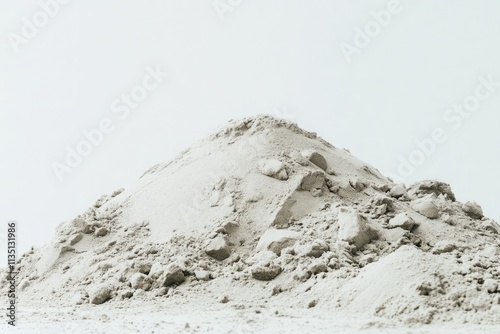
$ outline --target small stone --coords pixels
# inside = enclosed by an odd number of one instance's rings
[[[475,202],[470,202],[470,201],[464,204],[463,204],[462,208],[466,214],[472,218],[476,219],[480,219],[484,216],[482,208]]]
[[[306,150],[302,152],[302,155],[315,165],[325,171],[327,170],[328,166],[327,162],[323,155],[313,150]]]
[[[308,308],[313,308],[317,305],[317,301],[315,300],[313,300],[308,303]]]
[[[133,265],[133,267],[143,274],[148,275],[151,270],[152,266],[150,262],[142,260],[136,259],[135,258]]]
[[[496,234],[500,234],[500,224],[499,224],[492,220],[487,220],[482,223],[482,227],[486,230],[488,230]]]
[[[178,265],[174,263],[175,264],[171,264],[165,268],[164,274],[160,277],[161,285],[165,287],[167,287],[176,284],[180,284],[184,282],[185,278],[184,274],[182,270]]]
[[[284,165],[282,162],[276,159],[264,159],[259,162],[259,171],[263,174],[267,176],[275,178],[281,180],[286,180],[288,179],[288,175]]]
[[[269,266],[255,265],[251,270],[252,277],[257,280],[264,281],[270,281],[277,277],[282,271],[281,267],[275,264],[270,264]]]
[[[210,279],[210,272],[209,272],[205,270],[197,270],[194,272],[196,279],[203,281],[209,281]]]
[[[339,260],[337,257],[333,257],[331,258],[330,258],[327,266],[332,269],[337,270],[341,267]]]
[[[323,193],[322,189],[320,188],[315,188],[310,190],[312,196],[315,197],[321,197]]]
[[[293,278],[296,280],[303,282],[307,281],[311,276],[311,272],[308,270],[304,268],[300,268],[300,269],[295,270]]]
[[[296,161],[298,163],[303,166],[308,166],[309,164],[309,163],[308,159],[303,156],[299,151],[292,151],[289,155],[289,157]]]
[[[375,261],[376,255],[377,254],[365,254],[367,255],[363,255],[358,261],[361,266],[365,266]]]
[[[283,292],[283,290],[281,286],[277,285],[273,287],[272,294],[270,295],[274,296],[278,295]]]
[[[425,199],[420,201],[419,201],[412,206],[413,209],[424,216],[431,219],[437,219],[439,216],[439,211],[438,209],[431,199]]]
[[[230,264],[237,263],[241,258],[241,256],[237,253],[232,253],[229,258],[228,257],[225,261],[226,264]]]
[[[406,188],[404,184],[397,184],[390,190],[389,195],[395,198],[399,198],[405,195],[407,192]]]
[[[124,266],[118,271],[115,277],[118,278],[119,282],[125,283],[123,282],[128,282],[130,278],[135,272],[133,269],[128,266]]]
[[[438,254],[447,253],[452,251],[456,249],[457,247],[453,242],[446,240],[440,240],[435,244],[433,250],[431,251],[435,254]]]
[[[357,249],[361,248],[365,245],[369,243],[376,237],[376,233],[373,229],[369,227],[364,217],[359,214],[357,210],[351,209],[341,208],[339,214],[339,230],[338,237],[340,241],[346,241],[351,244],[355,245]]]
[[[73,252],[75,249],[73,247],[66,245],[64,245],[60,247],[60,253],[61,255],[68,252]]]
[[[225,296],[222,296],[219,300],[220,303],[225,304],[229,302],[230,300],[228,296],[227,295],[223,295]]]
[[[73,231],[80,232],[87,234],[91,232],[89,224],[83,219],[81,218],[77,218],[70,222],[70,227]]]
[[[111,197],[115,197],[125,191],[125,189],[124,188],[120,188],[116,190],[111,194]]]
[[[367,184],[359,179],[355,178],[357,179],[351,180],[349,182],[350,186],[358,192],[360,192],[367,188]]]
[[[140,273],[136,273],[130,278],[132,288],[137,289],[141,289],[145,291],[148,291],[151,287],[152,283],[152,279],[148,276],[144,274]]]
[[[315,275],[323,272],[327,272],[328,270],[327,265],[323,262],[319,260],[316,260],[308,266],[308,269],[311,273]]]
[[[374,217],[380,217],[382,215],[386,214],[388,212],[388,208],[387,204],[381,204],[383,205],[376,206],[374,207],[373,212]]]
[[[30,285],[30,281],[28,277],[25,278],[20,282],[18,287],[21,291],[26,289]]]
[[[326,182],[324,173],[320,171],[315,171],[313,172],[309,172],[308,174],[304,175],[301,181],[300,189],[302,190],[309,191],[316,189],[322,189]]]
[[[120,294],[120,298],[123,299],[128,299],[132,297],[134,293],[134,291],[130,289],[129,289],[122,291]]]
[[[333,168],[329,167],[328,167],[326,171],[327,174],[330,175],[334,176],[338,174],[336,172]]]
[[[151,267],[149,272],[149,276],[153,279],[155,280],[159,278],[164,272],[165,268],[164,267],[161,263],[154,263]]]
[[[143,297],[146,293],[145,291],[141,289],[137,289],[133,294],[134,299],[135,298],[138,298]]]
[[[221,261],[227,259],[230,255],[230,249],[229,245],[224,237],[220,236],[217,236],[217,237],[209,241],[208,245],[207,245],[205,250],[206,254],[215,259]]]
[[[256,251],[271,251],[279,256],[284,248],[290,247],[294,245],[300,238],[301,234],[297,232],[284,229],[268,229],[261,237],[256,247]]]
[[[329,251],[329,246],[325,241],[320,239],[316,239],[310,244],[305,246],[304,253],[305,256],[313,257],[318,258],[324,253],[328,251]]]
[[[426,195],[443,196],[447,199],[452,201],[456,201],[456,198],[449,184],[434,180],[425,180],[427,181],[422,181],[412,185],[409,192],[410,197],[421,197]]]
[[[165,287],[162,287],[158,289],[155,292],[155,296],[159,297],[162,296],[166,295],[169,291],[169,288]]]
[[[257,264],[267,266],[271,263],[276,259],[279,257],[273,252],[271,251],[261,251],[256,253],[252,256],[246,259],[245,262],[250,265],[255,265]]]
[[[411,231],[417,224],[416,223],[407,213],[400,213],[389,221],[389,227],[394,228],[400,227],[401,228],[405,230]]]
[[[95,287],[89,291],[89,295],[90,301],[92,304],[99,305],[104,303],[110,299],[111,297],[112,288],[108,285],[107,284],[103,284]]]
[[[497,292],[499,284],[498,281],[497,281],[493,279],[486,279],[483,284],[484,289],[490,293],[494,293]]]
[[[200,268],[204,269],[208,271],[211,269],[210,264],[208,261],[202,260],[198,262],[198,264]]]
[[[238,223],[233,221],[228,221],[230,222],[225,222],[221,227],[227,232],[225,233],[231,234],[235,232],[239,228],[239,224]]]
[[[389,212],[394,212],[395,208],[394,207],[394,200],[391,198],[386,196],[380,195],[379,195],[372,199],[372,205],[375,207],[384,207],[385,205],[385,209],[383,211],[384,213]]]
[[[83,234],[81,233],[77,233],[77,234],[70,236],[69,243],[70,245],[74,245],[80,241],[82,240],[83,236]]]
[[[95,236],[99,237],[103,237],[107,235],[109,232],[107,228],[103,227],[99,228],[95,231]]]

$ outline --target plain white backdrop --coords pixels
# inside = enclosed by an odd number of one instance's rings
[[[474,200],[483,206],[486,215],[500,221],[498,166],[500,162],[500,86],[495,86],[500,80],[500,2],[494,0],[470,1],[383,1],[255,0],[143,1],[121,0],[95,1],[43,1],[0,2],[0,220],[5,227],[8,220],[19,221],[19,251],[50,241],[59,223],[70,220],[94,203],[99,196],[130,185],[152,165],[169,160],[193,143],[230,119],[265,113],[286,117],[376,167],[383,173],[399,177],[400,159],[418,161],[403,179],[408,184],[420,179],[437,179],[450,183],[460,201]],[[94,132],[106,118],[109,132],[101,138],[95,134],[96,145],[86,149],[92,151],[59,179],[54,171],[54,163],[66,164],[68,148],[76,150],[86,138],[83,131]],[[435,129],[440,129],[442,143],[428,143]],[[169,72],[156,85],[150,71]],[[483,80],[490,80],[490,87],[480,87],[481,99],[475,95]],[[465,103],[468,109],[459,114],[455,106]],[[415,141],[424,143],[421,150]]]

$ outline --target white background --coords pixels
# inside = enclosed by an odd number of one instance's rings
[[[353,154],[387,174],[397,174],[400,156],[408,157],[416,148],[415,141],[429,138],[434,128],[442,127],[448,137],[405,182],[429,178],[450,182],[460,201],[474,200],[483,206],[485,214],[500,222],[500,209],[497,202],[500,183],[498,176],[500,134],[497,130],[500,119],[500,88],[455,130],[442,119],[445,111],[474,93],[480,76],[500,79],[500,1],[488,1],[400,1],[398,13],[348,62],[341,49],[342,42],[355,45],[356,28],[364,29],[374,19],[370,12],[388,9],[388,1],[349,1],[289,0],[219,1],[233,4],[220,18],[212,1],[135,1],[129,0],[73,1],[59,7],[58,12],[16,51],[10,40],[14,34],[21,36],[25,18],[31,21],[41,8],[37,1],[1,1],[0,9],[0,219],[5,226],[8,220],[18,220],[20,252],[49,241],[59,223],[70,220],[94,203],[99,196],[130,185],[152,165],[168,160],[229,119],[264,113],[285,116],[337,146],[349,148]],[[116,129],[60,183],[51,165],[55,161],[64,162],[67,146],[74,147],[84,139],[82,131],[96,128],[103,118],[112,118]],[[159,66],[171,75],[122,121],[111,109],[112,102],[142,82],[147,67]]]

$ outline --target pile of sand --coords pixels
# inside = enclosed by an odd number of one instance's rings
[[[393,182],[368,165],[292,123],[267,116],[259,116],[230,123],[168,163],[155,166],[145,173],[134,187],[101,197],[93,206],[73,220],[59,226],[53,242],[25,254],[19,261],[20,295],[24,300],[69,305],[120,303],[136,300],[198,300],[204,296],[242,308],[249,303],[262,301],[270,305],[334,309],[414,323],[446,322],[500,323],[500,225],[484,216],[478,204],[457,202],[449,185],[436,181],[421,182],[408,187]]]

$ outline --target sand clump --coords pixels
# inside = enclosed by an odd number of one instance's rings
[[[448,184],[430,180],[408,186],[396,184],[372,167],[292,123],[267,116],[259,116],[230,123],[168,163],[155,166],[145,173],[134,187],[102,197],[86,211],[73,220],[60,225],[52,242],[38,249],[32,249],[19,260],[21,295],[25,300],[73,305],[122,303],[128,301],[164,301],[205,297],[235,306],[265,301],[270,305],[339,310],[412,324],[440,322],[461,322],[491,324],[500,322],[500,273],[499,224],[485,217],[480,206],[473,202],[459,203]]]

